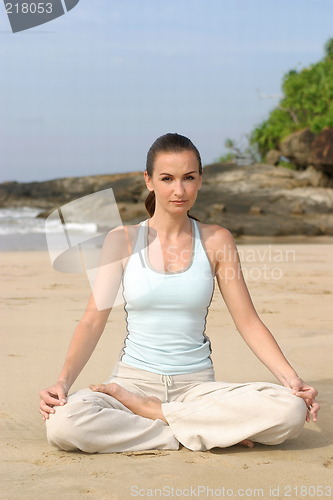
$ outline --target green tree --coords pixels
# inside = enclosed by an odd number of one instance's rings
[[[260,155],[257,146],[249,144],[249,137],[246,135],[237,143],[233,140],[229,138],[226,139],[224,145],[229,152],[223,156],[222,155],[217,161],[224,162],[228,162],[238,164],[251,164],[260,161]]]
[[[318,133],[325,127],[333,127],[333,37],[325,44],[325,56],[321,61],[299,71],[291,70],[284,76],[282,84],[283,97],[277,107],[272,111],[267,119],[253,130],[250,136],[250,143],[257,145],[260,152],[264,157],[271,148],[277,148],[280,141],[292,132],[308,127],[314,132]]]

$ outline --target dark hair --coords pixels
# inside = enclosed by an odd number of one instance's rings
[[[192,151],[195,155],[198,161],[199,167],[199,174],[202,175],[202,163],[199,151],[189,138],[176,133],[168,133],[157,138],[150,148],[147,155],[146,168],[147,172],[150,178],[153,173],[155,158],[160,153],[170,153],[186,151]],[[155,195],[154,191],[150,191],[145,201],[145,206],[148,213],[152,218],[155,210]],[[199,220],[192,216],[187,212],[188,216],[196,220]]]

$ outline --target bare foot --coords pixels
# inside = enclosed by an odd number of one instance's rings
[[[249,448],[253,448],[254,446],[254,442],[248,439],[246,439],[242,441],[238,444],[240,444],[244,446]]]
[[[114,382],[109,384],[89,385],[90,389],[95,392],[101,392],[109,395],[115,398],[134,413],[143,417],[148,418],[153,420],[160,419],[167,423],[167,422],[162,412],[161,405],[161,400],[153,396],[139,396],[129,391]],[[246,439],[238,443],[246,447],[253,448],[254,446],[254,442],[248,439]]]
[[[161,400],[153,396],[140,396],[132,393],[119,385],[115,383],[106,384],[92,385],[89,386],[92,391],[105,393],[115,398],[134,413],[143,417],[152,419],[153,420],[160,419],[167,423],[161,408]]]

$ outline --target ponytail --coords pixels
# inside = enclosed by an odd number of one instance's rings
[[[155,209],[155,195],[154,191],[150,191],[145,201],[145,206],[148,213],[150,217],[152,217],[154,213]]]

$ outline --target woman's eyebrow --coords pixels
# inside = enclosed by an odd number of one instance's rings
[[[190,172],[183,174],[185,175],[194,174],[192,173],[197,173],[197,171],[190,171]],[[158,175],[167,175],[171,177],[174,175],[167,173],[161,173]]]

